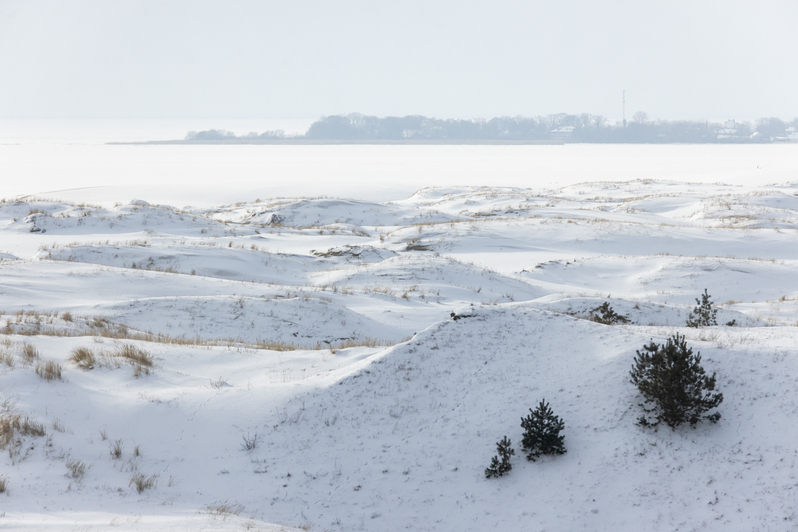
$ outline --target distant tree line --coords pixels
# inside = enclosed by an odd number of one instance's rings
[[[312,124],[305,135],[288,135],[281,130],[237,136],[230,131],[212,130],[188,133],[186,140],[284,139],[337,140],[347,141],[368,140],[446,140],[450,141],[465,140],[521,141],[554,139],[582,143],[766,143],[787,140],[798,140],[798,118],[788,122],[775,118],[764,118],[752,123],[746,122],[678,121],[650,120],[645,112],[637,112],[627,124],[609,122],[604,116],[587,114],[572,115],[563,113],[536,117],[500,117],[489,119],[438,119],[421,116],[389,117],[382,118],[360,114],[338,115],[323,117]]]
[[[282,130],[267,131],[263,133],[251,132],[245,135],[239,136],[230,131],[224,130],[211,129],[202,131],[191,131],[187,133],[185,140],[190,141],[217,141],[247,139],[276,139],[301,138],[301,136],[295,135],[288,135]]]

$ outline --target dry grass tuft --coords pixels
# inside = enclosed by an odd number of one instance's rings
[[[34,422],[28,417],[23,418],[18,414],[9,411],[10,407],[7,402],[3,406],[3,411],[0,415],[0,449],[5,448],[8,444],[12,442],[17,434],[29,436],[40,437],[44,436],[46,432],[44,425]]]
[[[123,446],[122,441],[123,440],[119,439],[114,441],[111,445],[110,449],[110,453],[113,459],[120,459],[122,456],[122,450]]]
[[[0,418],[0,449],[5,448],[12,440],[20,425],[20,416],[16,414],[4,413]]]
[[[23,362],[27,365],[29,365],[39,358],[39,354],[35,346],[31,344],[24,343],[22,347],[22,354]]]
[[[214,518],[221,517],[224,521],[229,515],[239,516],[245,508],[238,504],[231,504],[226,501],[225,502],[210,504],[203,508],[203,513],[209,514]]]
[[[152,489],[156,486],[157,482],[157,475],[147,476],[141,473],[135,473],[131,478],[129,484],[135,486],[138,493],[142,492],[146,489]]]
[[[69,360],[82,369],[89,370],[99,366],[104,367],[119,368],[125,365],[129,365],[133,367],[133,373],[135,377],[150,373],[155,364],[155,358],[147,351],[131,344],[123,344],[110,351],[101,352],[96,354],[91,348],[85,347],[78,347],[73,349]]]
[[[33,421],[28,417],[25,417],[22,421],[20,425],[19,430],[21,434],[26,435],[37,437],[41,437],[45,436],[46,430],[43,424],[37,423]]]
[[[66,466],[69,471],[68,476],[73,479],[78,480],[82,479],[85,475],[87,468],[86,464],[82,462],[73,460],[66,461]]]
[[[248,451],[254,450],[259,444],[262,440],[262,436],[256,432],[254,435],[250,436],[249,434],[245,435],[242,435],[242,439],[241,450]]]
[[[0,494],[8,492],[7,491],[7,476],[3,475],[4,476],[0,476]]]
[[[150,368],[154,366],[154,359],[150,353],[131,344],[123,344],[114,352],[113,356],[129,361],[130,363]]]
[[[36,364],[35,371],[41,378],[47,381],[60,380],[62,379],[62,368],[59,363],[51,360],[47,360]]]
[[[123,344],[113,351],[104,355],[108,364],[119,367],[123,364],[127,364],[133,366],[133,375],[137,378],[143,374],[146,375],[150,374],[155,362],[154,358],[150,353],[131,344]]]
[[[86,347],[78,347],[73,349],[69,360],[74,363],[80,368],[84,370],[90,370],[94,368],[96,363],[96,358],[92,350]]]

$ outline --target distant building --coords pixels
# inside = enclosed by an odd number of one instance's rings
[[[794,141],[798,141],[798,128],[794,127],[789,127],[786,131],[786,138],[789,140]]]
[[[723,124],[723,128],[717,130],[717,139],[721,140],[724,139],[736,139],[740,137],[735,120],[731,119],[733,120],[728,120]]]
[[[571,126],[562,126],[551,131],[550,134],[552,139],[556,139],[563,140],[570,139],[573,135],[575,127]]]

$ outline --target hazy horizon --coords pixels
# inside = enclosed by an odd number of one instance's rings
[[[355,112],[379,116],[423,115],[439,118],[482,118],[588,112],[618,121],[622,116],[622,91],[626,90],[626,118],[638,110],[663,120],[712,118],[746,120],[772,116],[788,120],[798,116],[798,101],[793,94],[798,82],[798,71],[789,67],[798,56],[798,4],[789,1],[747,2],[591,2],[584,0],[552,3],[454,1],[385,3],[300,1],[285,4],[244,1],[103,2],[95,0],[65,2],[0,0],[0,64],[5,82],[0,88],[0,119],[304,119]]]

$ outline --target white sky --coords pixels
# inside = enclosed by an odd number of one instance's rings
[[[641,109],[658,118],[752,118],[775,115],[789,120],[798,114],[798,1],[780,1],[644,1],[467,1],[408,0],[380,1],[199,1],[74,1],[0,0],[0,118],[308,118],[356,111],[380,116],[414,114],[442,117],[481,117],[589,112],[616,119],[621,117],[621,90],[627,90],[627,117]]]

